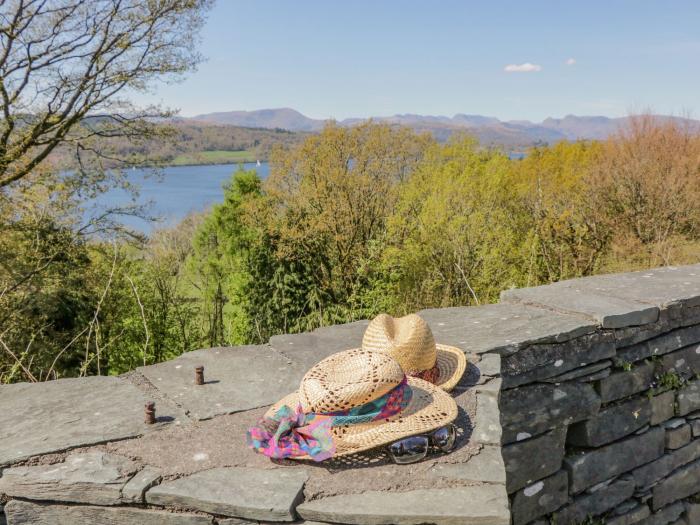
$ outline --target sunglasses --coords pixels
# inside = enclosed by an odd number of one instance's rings
[[[388,453],[396,464],[408,464],[417,462],[425,459],[430,449],[435,449],[445,453],[451,451],[454,446],[457,435],[457,430],[454,424],[447,425],[449,426],[442,427],[428,435],[419,435],[407,437],[388,446]]]

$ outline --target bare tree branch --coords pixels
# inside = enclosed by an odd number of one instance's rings
[[[167,112],[142,111],[117,98],[118,94],[150,90],[156,82],[178,80],[186,72],[196,67],[201,58],[193,46],[205,12],[214,0],[160,0],[156,2],[137,0],[8,0],[0,4],[0,189],[27,176],[59,147],[66,143],[76,143],[97,135],[142,137],[149,132],[148,119],[154,116],[168,116]],[[107,117],[92,124],[88,131],[82,125],[89,117],[99,114]],[[99,157],[100,151],[93,148],[90,152]]]

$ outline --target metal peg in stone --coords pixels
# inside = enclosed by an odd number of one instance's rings
[[[197,366],[195,369],[195,384],[198,385],[203,385],[204,383],[204,367],[202,366]]]
[[[156,422],[155,411],[155,402],[147,402],[145,406],[145,424],[153,424]]]

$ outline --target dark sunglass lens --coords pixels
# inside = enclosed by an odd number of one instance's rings
[[[398,464],[408,464],[420,461],[426,457],[429,444],[428,438],[424,436],[413,436],[394,443],[389,446],[389,451],[394,461]]]
[[[434,432],[431,437],[432,437],[433,445],[437,447],[444,452],[449,452],[454,446],[456,439],[456,428],[453,424],[448,426],[443,427]]]

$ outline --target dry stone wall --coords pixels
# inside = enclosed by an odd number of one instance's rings
[[[295,388],[306,369],[335,351],[359,345],[366,325],[364,321],[319,329],[311,333],[275,336],[267,345],[199,350],[123,376],[57,380],[49,383],[0,386],[0,525],[91,525],[238,525],[248,523],[458,525],[700,525],[700,265],[571,280],[535,288],[505,291],[499,304],[474,307],[434,309],[419,312],[431,325],[437,341],[464,349],[470,365],[454,394],[460,409],[458,446],[451,454],[431,456],[415,466],[396,466],[381,460],[357,466],[274,463],[245,449],[242,433],[272,403]],[[143,406],[156,401],[157,424],[144,425]],[[195,366],[205,366],[205,385],[194,385],[192,373]]]
[[[502,359],[503,388],[500,399],[504,459],[513,524],[588,524],[631,525],[700,524],[700,266],[661,269],[645,272],[574,280],[536,288],[505,291],[501,302],[528,305],[593,320],[597,326],[595,332],[553,344],[533,344]]]

